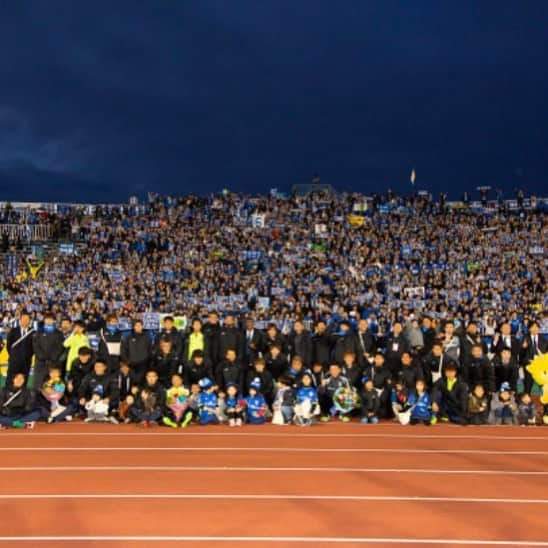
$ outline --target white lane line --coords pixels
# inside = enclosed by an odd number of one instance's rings
[[[156,447],[145,446],[89,447],[82,446],[78,447],[71,446],[67,447],[20,447],[12,446],[10,447],[0,447],[0,451],[18,452],[22,451],[43,452],[88,451],[122,451],[126,452],[133,451],[137,452],[145,451],[152,452],[156,451],[185,452],[279,452],[348,453],[394,453],[395,448],[322,448],[300,447],[293,448],[273,447],[192,447],[185,446],[177,447],[170,446]],[[525,451],[454,449],[401,449],[404,454],[470,454],[493,455],[548,455],[548,451]]]
[[[296,495],[274,494],[270,495],[248,494],[137,494],[104,494],[0,494],[0,500],[105,500],[109,499],[118,500],[168,500],[172,499],[185,500],[253,500],[275,501],[296,500],[321,500],[367,502],[423,502],[446,503],[513,504],[548,504],[548,499],[491,498],[453,497],[390,496],[344,495]]]
[[[174,431],[164,432],[119,432],[108,429],[102,432],[25,432],[24,436],[33,437],[98,436],[134,437],[153,436],[160,437],[164,436],[197,437],[252,437],[297,438],[301,439],[310,438],[322,438],[391,439],[445,439],[449,440],[456,439],[470,439],[511,441],[516,440],[540,441],[548,442],[548,436],[492,436],[470,435],[446,435],[424,434],[362,434],[350,434],[346,433],[340,434],[304,433],[294,430],[282,433],[254,432],[187,432]]]
[[[518,546],[537,547],[548,546],[548,541],[504,540],[456,539],[383,538],[367,537],[300,537],[296,536],[276,537],[249,536],[245,537],[209,536],[0,536],[0,542],[125,542],[145,542],[217,542],[221,543],[230,542],[300,543],[365,544],[452,545],[509,546]]]
[[[0,471],[11,472],[50,472],[111,471],[156,471],[163,472],[182,471],[203,472],[297,472],[320,473],[359,473],[414,474],[457,475],[532,476],[548,476],[548,471],[497,470],[436,469],[422,468],[356,468],[334,467],[249,467],[209,466],[158,466],[150,465],[148,466],[14,466],[1,466]]]

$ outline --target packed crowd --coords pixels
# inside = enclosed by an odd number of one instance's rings
[[[239,326],[235,317],[228,314],[221,323],[217,312],[211,312],[206,323],[195,317],[188,332],[182,333],[175,328],[173,318],[167,315],[156,342],[144,331],[142,320],[135,320],[132,332],[125,336],[118,330],[116,315],[108,316],[96,351],[91,349],[84,322],[63,319],[63,332],[56,327],[54,314],[46,313],[41,330],[34,331],[28,312],[20,316],[20,325],[10,331],[6,345],[10,356],[6,386],[0,394],[0,427],[33,428],[36,421],[59,422],[81,417],[88,422],[133,422],[145,427],[161,424],[174,428],[187,426],[193,421],[206,425],[226,422],[231,426],[262,423],[311,425],[318,420],[326,422],[337,417],[345,423],[357,415],[365,425],[392,417],[403,424],[435,424],[438,420],[461,424],[511,424],[534,425],[542,423],[531,394],[534,383],[527,366],[535,356],[547,352],[548,342],[539,332],[539,322],[528,323],[526,335],[516,337],[509,322],[504,322],[488,346],[478,331],[478,324],[472,321],[456,327],[454,321],[439,321],[428,316],[395,323],[388,334],[379,336],[371,318],[359,320],[355,331],[346,319],[334,324],[319,320],[311,334],[298,319],[287,336],[271,323],[264,332],[255,327],[253,318],[246,318]],[[542,421],[548,422],[547,404]],[[28,382],[32,364],[32,383]]]
[[[326,420],[335,415],[344,420],[357,413],[365,423],[392,416],[404,420],[470,422],[522,421],[523,407],[535,411],[529,396],[534,382],[525,367],[537,352],[545,352],[548,327],[545,259],[546,216],[537,210],[471,212],[468,208],[453,209],[422,196],[366,199],[363,195],[335,194],[285,198],[275,196],[255,197],[227,194],[209,197],[157,198],[145,206],[72,211],[49,218],[80,243],[68,253],[52,254],[39,264],[27,256],[23,272],[0,271],[0,305],[9,358],[8,379],[2,397],[0,419],[4,425],[31,423],[38,417],[56,421],[83,414],[90,420],[127,420],[145,424],[163,421],[171,425],[187,421],[264,420],[272,414],[275,422]],[[144,329],[143,319],[150,310],[169,314],[159,334]],[[172,316],[185,319],[181,332],[175,328]],[[33,363],[32,385],[26,388]],[[184,412],[172,414],[179,403]]]
[[[38,277],[16,275],[5,269],[0,274],[2,323],[12,325],[22,310],[30,310],[39,321],[47,311],[84,322],[93,329],[100,325],[105,314],[112,313],[132,319],[149,310],[205,319],[208,309],[252,315],[257,321],[272,321],[288,329],[298,317],[310,322],[346,319],[353,321],[374,312],[381,332],[386,333],[396,320],[405,321],[413,314],[425,313],[441,319],[478,320],[480,331],[493,334],[494,327],[508,317],[527,321],[541,313],[546,304],[544,252],[546,237],[546,215],[532,211],[474,214],[466,210],[453,210],[420,197],[369,204],[369,209],[358,215],[361,225],[352,224],[347,216],[366,201],[363,195],[336,194],[327,196],[283,199],[272,197],[254,198],[230,195],[204,198],[159,199],[141,209],[97,209],[93,217],[81,211],[55,219],[70,224],[70,232],[81,242],[74,254],[60,253],[47,259]]]

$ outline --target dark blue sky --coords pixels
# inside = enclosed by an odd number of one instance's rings
[[[269,0],[64,2],[4,2],[0,10],[0,199],[120,201],[144,192],[213,192],[226,187],[237,191],[262,192],[309,180],[314,172],[337,187],[375,193],[389,187],[406,192],[411,168],[417,169],[417,189],[446,190],[456,198],[464,189],[487,183],[511,193],[517,185],[546,196],[548,184],[548,1],[369,1]]]

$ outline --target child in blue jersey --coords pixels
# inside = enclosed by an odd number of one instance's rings
[[[265,416],[267,408],[266,402],[263,396],[260,392],[261,388],[261,384],[260,379],[254,379],[249,386],[249,395],[245,398],[247,410],[247,420],[248,424],[265,424]]]
[[[296,392],[296,403],[294,409],[294,419],[295,423],[301,426],[311,426],[314,416],[319,413],[318,398],[318,394],[313,382],[312,374],[308,371],[303,374],[301,381],[301,385]]]
[[[233,427],[235,426],[239,427],[242,426],[245,410],[247,403],[239,394],[239,387],[234,383],[227,383],[226,390],[225,407],[224,411],[227,418],[229,426]]]
[[[198,400],[199,416],[200,424],[204,425],[209,424],[216,424],[219,422],[218,415],[218,397],[214,390],[213,382],[209,378],[205,377],[198,382],[201,389]]]
[[[408,403],[411,407],[410,422],[411,425],[421,424],[430,425],[432,420],[431,405],[431,399],[429,394],[426,390],[426,386],[424,380],[417,380],[415,386],[415,390],[409,394]]]

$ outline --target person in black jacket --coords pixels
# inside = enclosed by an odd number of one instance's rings
[[[282,354],[289,355],[289,350],[288,343],[286,338],[280,331],[274,323],[272,323],[267,325],[266,331],[266,335],[264,344],[265,348],[268,348],[275,344],[279,347]]]
[[[348,380],[351,386],[357,390],[362,389],[362,379],[364,375],[364,372],[362,368],[356,361],[356,357],[354,353],[349,351],[344,354],[343,358],[343,362],[342,373]]]
[[[432,411],[437,419],[459,424],[467,424],[468,385],[458,377],[457,367],[453,362],[449,362],[444,367],[443,376],[434,385],[432,392]]]
[[[529,333],[525,335],[521,343],[520,347],[519,364],[523,367],[524,379],[524,390],[526,393],[530,393],[533,385],[533,379],[526,367],[538,353],[546,353],[548,350],[548,341],[539,331],[539,326],[538,322],[534,321],[529,325]]]
[[[166,387],[170,385],[171,376],[175,373],[179,372],[180,359],[172,345],[172,339],[164,335],[162,335],[158,344],[158,347],[151,360],[150,369],[157,372],[159,379],[159,383]]]
[[[315,364],[320,364],[325,367],[331,362],[331,339],[327,331],[327,327],[324,321],[319,321],[315,327],[315,331],[312,337],[312,362]]]
[[[200,380],[204,378],[212,379],[214,377],[211,365],[205,361],[204,353],[200,350],[194,350],[191,361],[184,365],[181,372],[181,366],[179,366],[178,374],[183,375],[184,383],[185,386],[190,389],[193,385],[198,386]]]
[[[436,332],[432,325],[432,319],[428,316],[422,316],[421,329],[423,333],[423,340],[424,346],[422,352],[423,355],[427,355],[431,350],[436,338]]]
[[[356,339],[358,344],[359,352],[357,355],[357,360],[360,366],[365,369],[369,364],[369,360],[373,358],[374,353],[376,346],[375,339],[369,327],[367,320],[363,319],[358,322],[358,330],[356,334]]]
[[[401,368],[397,375],[399,382],[410,391],[414,390],[416,385],[417,380],[424,380],[424,376],[422,370],[413,359],[410,353],[406,351],[401,354]]]
[[[157,355],[160,351],[160,345],[162,340],[168,339],[171,344],[171,351],[177,360],[181,360],[183,352],[183,337],[175,327],[173,316],[166,316],[163,320],[163,327],[160,332],[155,346],[154,351]]]
[[[363,386],[360,393],[361,407],[361,417],[360,421],[363,425],[368,423],[375,424],[379,422],[380,398],[378,392],[375,390],[373,382],[370,377],[365,377],[363,380]]]
[[[6,345],[9,356],[7,375],[6,382],[9,385],[14,376],[18,373],[22,373],[26,377],[28,377],[32,361],[33,352],[33,338],[34,330],[31,325],[31,316],[26,312],[22,312],[20,317],[19,326],[11,329],[7,337]]]
[[[358,341],[354,333],[351,329],[347,321],[343,320],[339,326],[339,333],[334,335],[333,340],[333,360],[342,367],[344,366],[344,358],[345,354],[350,353],[354,354],[356,356],[360,354],[361,352]]]
[[[79,403],[82,407],[91,400],[94,394],[99,394],[102,402],[112,408],[115,406],[119,398],[115,378],[107,373],[107,366],[105,362],[98,360],[94,363],[93,371],[84,377],[78,391]]]
[[[78,350],[78,357],[73,362],[70,371],[67,376],[67,396],[72,400],[77,400],[78,393],[82,382],[85,376],[89,374],[92,371],[94,362],[93,357],[93,351],[87,347],[83,347]]]
[[[252,366],[257,358],[264,350],[264,340],[263,333],[255,328],[253,319],[247,318],[245,321],[245,330],[244,334],[245,346],[245,366]]]
[[[26,376],[22,373],[16,373],[13,378],[11,384],[0,390],[0,428],[5,428],[9,427],[18,428],[30,428],[34,427],[34,423],[40,418],[40,412],[35,406],[35,397],[33,392],[26,387]]]
[[[267,368],[270,372],[275,380],[279,378],[288,365],[288,357],[281,352],[281,347],[276,344],[272,344],[265,356],[265,360]]]
[[[114,376],[117,389],[117,403],[116,407],[122,402],[126,401],[127,397],[133,394],[133,389],[138,386],[138,379],[130,367],[126,362],[120,362],[119,371]]]
[[[274,396],[274,381],[272,375],[266,368],[266,364],[264,358],[257,358],[252,369],[247,372],[246,379],[245,390],[249,393],[249,388],[252,382],[258,379],[260,380],[261,392],[264,397],[266,402],[269,407],[272,405]]]
[[[453,363],[456,367],[458,365],[451,356],[443,353],[443,344],[441,341],[437,341],[432,344],[431,350],[422,360],[422,368],[425,382],[430,389],[436,381],[442,376],[444,364]]]
[[[517,386],[519,375],[519,371],[518,364],[514,358],[512,357],[510,349],[504,348],[501,352],[500,356],[495,356],[492,363],[493,365],[496,382],[495,390],[498,391],[503,383],[508,383],[511,391],[515,393],[517,390]]]
[[[134,328],[132,333],[122,341],[121,348],[121,360],[128,363],[139,379],[144,379],[144,376],[149,367],[152,353],[152,340],[143,330],[143,324],[141,320],[134,321]]]
[[[208,321],[204,324],[203,329],[204,336],[206,337],[206,345],[208,349],[209,358],[211,361],[214,367],[222,360],[222,356],[220,354],[220,341],[221,325],[219,321],[219,314],[215,311],[210,311],[208,317]]]
[[[219,335],[219,357],[226,357],[227,351],[233,349],[236,353],[236,360],[241,364],[245,358],[245,341],[243,335],[235,326],[235,319],[233,315],[227,315],[223,323],[223,325]]]
[[[402,323],[396,322],[393,327],[392,335],[386,340],[385,361],[387,366],[390,370],[393,377],[397,374],[401,367],[401,355],[409,350],[407,341],[402,332]]]
[[[460,356],[460,360],[462,367],[471,356],[473,346],[478,345],[482,346],[483,354],[487,355],[488,350],[487,345],[483,341],[478,331],[478,325],[474,322],[469,322],[466,327],[466,332],[461,339],[460,347],[461,349]]]
[[[301,378],[305,370],[302,358],[299,356],[294,356],[289,365],[282,374],[282,376],[290,381],[293,388],[300,386]]]
[[[52,313],[46,313],[44,319],[44,323],[43,330],[34,334],[33,342],[33,346],[35,357],[35,362],[33,376],[33,388],[36,390],[40,389],[48,374],[48,369],[51,364],[63,366],[61,359],[64,352],[63,344],[64,340],[62,333],[55,328],[55,319]]]
[[[161,420],[163,407],[166,400],[166,390],[160,383],[157,373],[152,370],[146,371],[145,381],[137,390],[133,389],[134,399],[129,401],[133,402],[129,409],[129,415],[133,421],[139,423],[142,427],[154,426]]]
[[[288,338],[291,358],[298,356],[301,358],[305,367],[310,366],[312,359],[312,340],[309,331],[305,330],[303,322],[299,320],[294,322],[293,331]]]
[[[392,379],[390,371],[385,364],[384,356],[381,351],[376,351],[374,359],[374,364],[365,370],[365,374],[372,379],[374,387],[379,396],[379,417],[382,418],[389,416],[391,409],[390,400],[392,385]]]
[[[510,348],[512,355],[517,361],[519,359],[520,345],[515,336],[511,334],[511,325],[508,323],[503,323],[500,328],[500,333],[495,334],[491,347],[491,351],[499,356],[503,348]]]
[[[483,353],[482,345],[474,345],[471,350],[471,354],[464,363],[464,379],[467,384],[472,387],[481,384],[489,395],[496,391],[495,380],[495,372],[493,366],[487,357]]]
[[[227,349],[225,360],[222,361],[217,368],[215,377],[216,381],[216,384],[221,392],[224,392],[228,383],[233,383],[239,386],[244,386],[245,377],[243,369],[237,359],[236,349]]]
[[[120,362],[120,358],[122,338],[122,334],[118,328],[118,320],[116,315],[112,314],[107,317],[106,327],[100,329],[99,334],[98,359],[107,363],[109,373],[114,373],[118,371]]]

